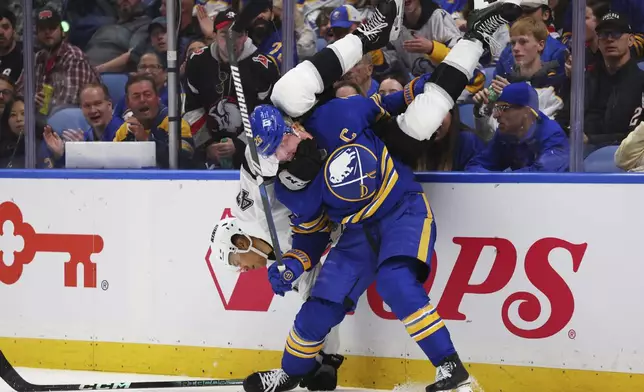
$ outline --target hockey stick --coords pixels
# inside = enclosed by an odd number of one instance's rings
[[[234,23],[229,28],[229,33],[226,38],[228,55],[231,69],[231,72],[235,88],[243,125],[250,149],[253,162],[252,165],[261,197],[264,211],[271,239],[276,261],[281,270],[283,270],[282,256],[276,229],[272,215],[270,204],[266,187],[266,183],[263,178],[255,141],[249,119],[248,110],[241,80],[237,57],[234,46],[235,34],[233,30]]]
[[[85,384],[52,384],[48,385],[32,384],[23,379],[17,372],[13,366],[9,363],[4,354],[0,350],[0,377],[14,390],[20,392],[53,391],[89,390],[106,389],[135,389],[168,388],[201,387],[228,386],[244,385],[242,379],[219,380],[215,379],[203,380],[160,381],[120,382],[105,383]]]

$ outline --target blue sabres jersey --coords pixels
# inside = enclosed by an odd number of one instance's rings
[[[384,144],[370,129],[370,125],[383,115],[390,115],[383,106],[387,107],[388,100],[383,104],[379,94],[369,98],[357,95],[352,97],[334,99],[319,107],[303,124],[306,130],[314,136],[320,148],[325,149],[329,154],[323,169],[305,189],[296,192],[290,191],[281,183],[277,183],[275,190],[277,198],[294,214],[293,223],[295,232],[318,231],[326,219],[336,223],[349,224],[359,224],[375,221],[386,215],[401,199],[404,194],[410,192],[422,192],[421,186],[415,181],[412,170],[392,157]],[[396,106],[402,101],[397,99]]]
[[[261,43],[258,48],[261,53],[274,59],[279,67],[281,68],[283,57],[283,51],[282,30],[275,30],[272,34]],[[294,58],[294,64],[298,64],[297,51],[295,48],[293,52]]]

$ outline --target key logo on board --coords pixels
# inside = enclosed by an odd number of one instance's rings
[[[64,287],[78,287],[78,264],[83,265],[83,285],[87,288],[96,288],[97,282],[97,265],[91,261],[91,255],[100,253],[105,245],[100,235],[39,233],[29,224],[24,222],[22,213],[19,207],[13,202],[5,202],[0,205],[0,236],[4,245],[0,250],[0,282],[9,285],[16,283],[23,274],[25,266],[31,263],[38,252],[65,253],[69,255],[69,260],[64,263]],[[102,286],[107,284],[107,282],[102,282]]]

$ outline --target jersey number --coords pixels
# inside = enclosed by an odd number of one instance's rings
[[[644,109],[642,107],[638,107],[635,111],[635,112],[631,120],[629,126],[631,127],[635,127],[643,120],[640,118]]]
[[[272,44],[273,49],[269,52],[269,55],[274,58],[275,58],[275,54],[279,52],[281,50],[282,46],[282,42],[276,42]],[[276,59],[279,62],[283,61],[282,60],[282,53],[280,52]]]

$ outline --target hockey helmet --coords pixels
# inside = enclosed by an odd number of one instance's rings
[[[267,259],[270,257],[253,246],[252,238],[241,229],[238,224],[237,218],[224,218],[214,228],[211,235],[211,256],[220,263],[225,265],[231,269],[237,271],[239,270],[239,266],[233,264],[232,257],[235,254],[239,254],[246,253],[251,251]],[[233,243],[233,235],[240,235],[245,237],[249,243],[248,249],[240,249]]]
[[[259,105],[252,112],[250,120],[252,130],[254,137],[254,141],[257,148],[258,154],[268,157],[274,154],[281,143],[285,134],[289,133],[293,133],[293,129],[289,121],[285,119],[281,112],[276,108],[270,105]]]

